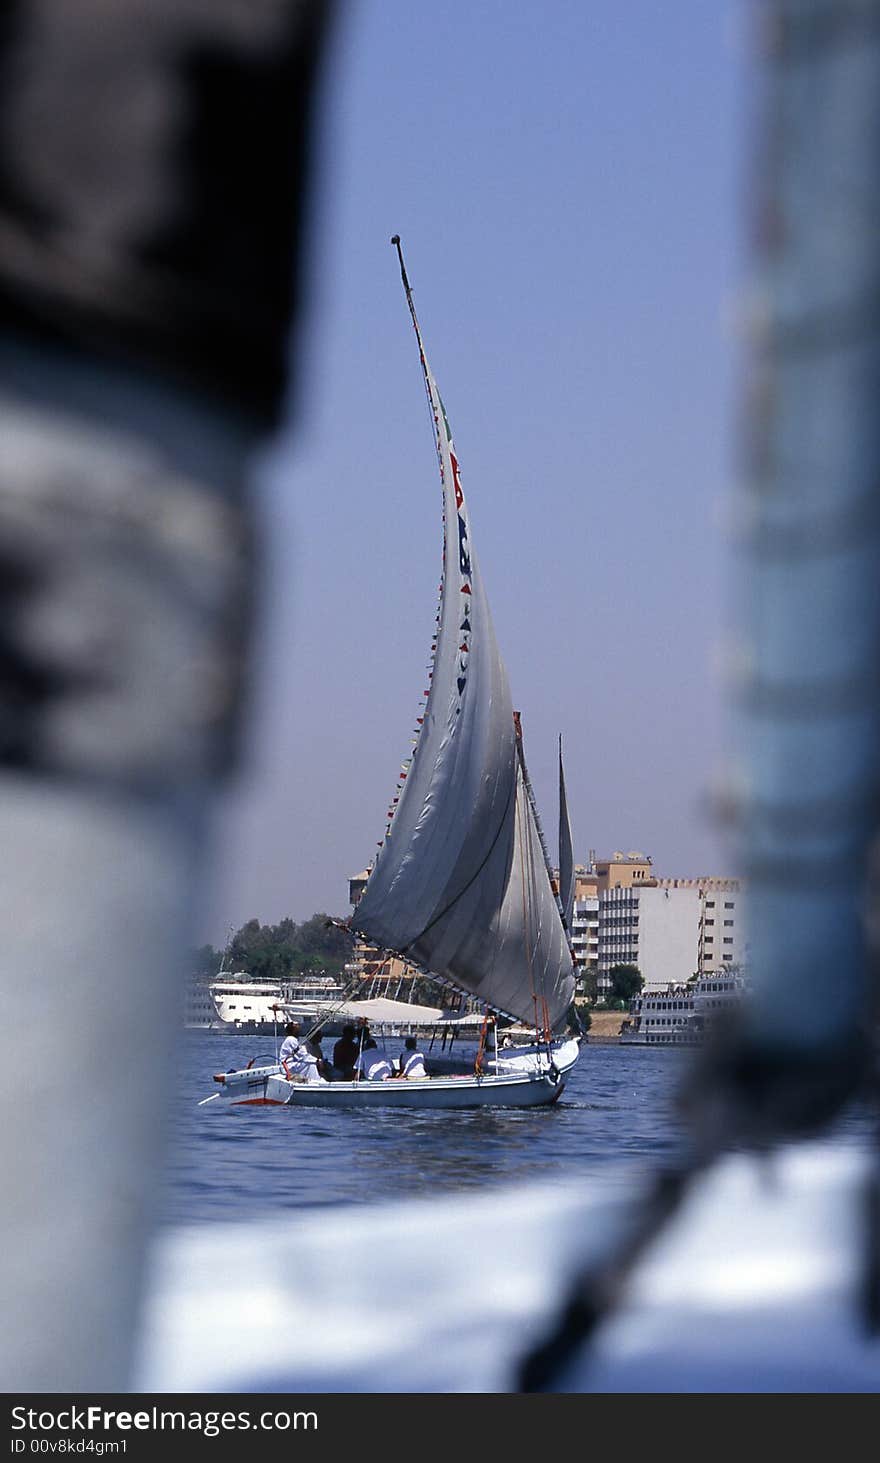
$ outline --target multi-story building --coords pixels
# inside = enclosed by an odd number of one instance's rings
[[[599,903],[598,874],[591,868],[576,864],[574,872],[575,880],[574,903],[572,917],[571,940],[578,976],[597,970],[599,949]]]
[[[705,975],[748,963],[744,926],[745,896],[739,880],[710,876],[695,878],[660,878],[655,875],[651,858],[642,852],[615,852],[609,859],[596,859],[592,851],[588,865],[575,865],[575,888],[571,940],[578,977],[596,973],[599,999],[611,990],[610,970],[619,963],[638,966],[648,991],[683,982],[695,974]],[[361,944],[354,955],[362,975],[364,993],[402,996],[417,972],[401,960],[383,958],[379,952]],[[349,881],[350,902],[357,905],[371,871],[366,870]]]
[[[637,965],[649,989],[682,982],[695,974],[707,974],[745,962],[744,893],[738,880],[706,876],[701,878],[639,879],[605,888],[599,895],[598,957],[598,986],[600,995],[610,989],[609,971],[616,964]]]
[[[408,1000],[412,980],[419,973],[397,956],[389,956],[357,937],[350,972],[350,977],[359,977],[357,996],[365,999],[382,994],[393,998]],[[370,867],[349,879],[349,902],[354,908],[359,903],[371,872]]]
[[[703,974],[716,972],[733,965],[742,966],[748,964],[747,931],[745,917],[745,893],[741,882],[735,879],[710,877],[697,880],[662,881],[679,886],[695,883],[699,886],[701,902],[701,921],[698,956],[698,970]]]
[[[639,965],[639,949],[640,899],[643,889],[634,890],[630,885],[602,889],[599,898],[598,923],[598,953],[597,968],[599,997],[604,996],[611,987],[609,972],[613,966],[620,964]]]
[[[647,855],[638,851],[631,851],[625,854],[616,850],[609,859],[597,859],[591,854],[591,867],[595,870],[600,894],[612,889],[626,889],[634,887],[643,887],[653,882],[652,859]]]
[[[685,981],[697,971],[701,909],[699,887],[674,887],[674,881],[658,881],[651,887],[635,892],[636,907],[637,937],[633,962],[638,966],[647,988]]]

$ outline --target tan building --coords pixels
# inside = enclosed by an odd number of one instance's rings
[[[368,999],[379,995],[397,999],[408,1000],[412,980],[419,975],[418,971],[397,956],[386,956],[356,936],[353,963],[361,979],[355,993],[357,999]],[[372,870],[368,868],[358,874],[349,878],[349,902],[354,908],[359,903]]]
[[[644,853],[633,851],[626,853],[617,850],[607,859],[593,860],[593,867],[597,876],[599,893],[616,888],[645,887],[653,882],[652,859]]]

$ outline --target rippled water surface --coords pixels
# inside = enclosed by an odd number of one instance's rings
[[[675,1149],[682,1137],[671,1107],[676,1081],[689,1056],[684,1052],[586,1045],[559,1102],[550,1108],[412,1112],[229,1107],[219,1101],[200,1108],[198,1101],[216,1090],[211,1073],[246,1064],[251,1056],[272,1055],[272,1042],[262,1038],[186,1032],[179,1050],[176,1098],[171,1112],[172,1142],[164,1206],[165,1218],[174,1221],[228,1219],[325,1204],[370,1202],[393,1196],[407,1197],[468,1190],[549,1175],[576,1177],[613,1160],[659,1157]],[[402,1042],[389,1042],[394,1054]]]
[[[675,1091],[693,1055],[687,1051],[586,1044],[558,1103],[549,1108],[412,1112],[229,1107],[219,1101],[200,1108],[198,1100],[216,1091],[211,1075],[273,1053],[271,1038],[185,1032],[179,1047],[176,1086],[170,1116],[172,1141],[162,1208],[166,1221],[183,1222],[253,1217],[329,1204],[357,1204],[391,1198],[458,1192],[551,1176],[601,1180],[615,1164],[641,1163],[646,1168],[674,1156],[686,1137],[674,1109]],[[858,1116],[842,1123],[842,1140],[858,1136],[864,1125]],[[389,1051],[396,1054],[401,1042],[389,1042]]]

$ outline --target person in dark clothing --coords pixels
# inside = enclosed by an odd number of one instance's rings
[[[352,1080],[360,1049],[354,1025],[344,1025],[342,1035],[333,1046],[333,1062],[334,1076],[342,1080]]]

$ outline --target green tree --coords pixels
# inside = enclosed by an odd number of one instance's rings
[[[419,974],[413,977],[412,992],[413,1003],[442,1008],[454,1007],[459,999],[458,995],[440,982],[434,981],[430,977]]]
[[[614,1004],[626,1006],[641,990],[644,984],[644,980],[637,966],[625,963],[612,966],[609,971],[609,978],[611,982],[610,1001]]]
[[[588,1005],[582,1001],[575,1001],[574,1006],[574,1010],[582,1031],[585,1033],[589,1031],[592,1025],[592,1015]]]
[[[221,956],[209,943],[190,950],[187,959],[186,971],[187,975],[199,978],[213,977],[219,968]]]
[[[597,1001],[598,990],[598,973],[594,967],[589,966],[579,972],[577,981],[578,985],[578,998],[593,1004]]]
[[[352,954],[353,940],[349,934],[331,922],[325,913],[317,913],[301,925],[289,918],[282,919],[277,925],[261,925],[257,919],[250,919],[234,936],[230,944],[229,963],[234,971],[247,971],[253,978],[263,980],[288,980],[295,977],[318,973],[339,977]]]

